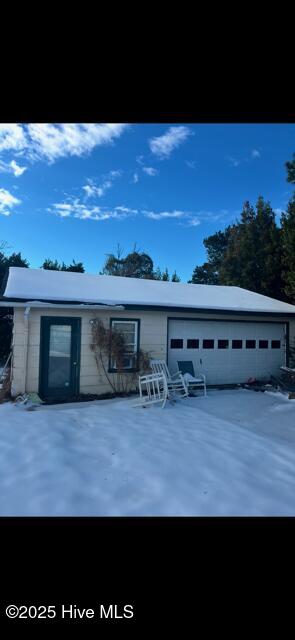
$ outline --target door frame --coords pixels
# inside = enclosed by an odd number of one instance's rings
[[[53,400],[59,400],[71,398],[75,399],[79,396],[80,380],[81,341],[81,318],[62,316],[40,316],[40,338],[39,361],[39,394],[41,398]],[[47,393],[48,387],[49,353],[49,343],[50,327],[52,324],[71,325],[72,329],[71,354],[71,372],[72,384],[68,393],[63,389],[53,389],[52,395]],[[73,360],[78,364],[73,367]]]

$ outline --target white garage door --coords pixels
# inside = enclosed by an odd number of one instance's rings
[[[226,384],[244,382],[251,377],[259,379],[267,379],[272,375],[278,375],[280,366],[285,364],[285,325],[280,323],[225,321],[168,320],[168,364],[171,374],[178,370],[177,361],[193,361],[195,372],[202,372],[206,375],[208,384]]]

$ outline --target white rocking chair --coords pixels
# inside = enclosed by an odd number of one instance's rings
[[[141,406],[144,408],[152,404],[158,403],[162,403],[161,408],[165,406],[168,396],[168,390],[166,378],[163,374],[156,374],[152,373],[144,376],[139,376],[139,387],[140,401],[134,405],[134,407]]]
[[[196,377],[195,373],[193,363],[192,361],[178,361],[178,369],[182,374],[187,388],[189,393],[194,391],[201,387],[204,392],[204,396],[208,395],[207,394],[206,387],[206,375],[199,373]]]
[[[181,372],[177,372],[171,375],[167,366],[166,362],[162,360],[158,360],[152,359],[150,363],[151,368],[154,374],[161,374],[165,377],[167,384],[168,391],[168,395],[171,399],[177,395],[181,397],[188,397],[188,390]]]

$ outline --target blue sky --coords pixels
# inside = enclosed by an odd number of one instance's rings
[[[98,273],[102,267],[106,254],[115,252],[118,242],[127,254],[137,242],[137,249],[150,253],[155,265],[172,273],[175,268],[183,282],[189,279],[195,266],[205,260],[205,251],[202,242],[205,237],[226,226],[238,217],[245,199],[254,204],[260,194],[279,212],[285,209],[291,194],[291,187],[286,181],[285,163],[295,151],[295,124],[97,124],[0,124],[0,241],[8,242],[8,252],[19,251],[29,260],[31,267],[39,267],[47,257],[68,263],[73,259],[83,262],[87,272]]]

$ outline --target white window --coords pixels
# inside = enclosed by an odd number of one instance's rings
[[[132,369],[136,369],[138,365],[138,360],[139,320],[111,320],[111,328],[113,332],[117,331],[124,335],[125,343],[125,355],[123,365],[124,369],[128,370]],[[111,364],[111,369],[117,369],[117,365],[115,360],[112,360],[110,364]]]

